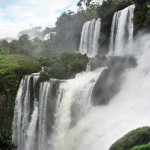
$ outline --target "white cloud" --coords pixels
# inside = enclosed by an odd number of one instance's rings
[[[54,26],[56,20],[62,11],[66,10],[71,9],[71,10],[76,8],[76,4],[78,0],[21,0],[23,1],[19,0],[21,1],[15,4],[7,5],[7,7],[3,8],[0,7],[0,38],[7,37],[17,37],[18,32],[21,30],[30,28],[30,25],[35,26],[42,26],[44,27],[52,25]]]

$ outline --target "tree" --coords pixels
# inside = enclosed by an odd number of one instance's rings
[[[12,144],[11,136],[4,132],[0,132],[0,150],[15,150],[16,148],[14,144]]]
[[[19,43],[19,49],[21,54],[23,54],[28,55],[30,51],[31,49],[32,51],[32,45],[30,39],[29,41],[29,36],[27,34],[23,34],[25,35],[20,36],[18,41]]]
[[[9,43],[5,40],[1,40],[3,41],[0,41],[0,52],[3,53],[10,53]]]
[[[78,7],[81,7],[83,5],[87,7],[88,8],[89,7],[91,2],[93,1],[91,0],[79,0],[77,4]]]

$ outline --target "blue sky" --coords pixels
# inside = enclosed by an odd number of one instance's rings
[[[55,22],[57,18],[63,11],[67,10],[71,10],[76,11],[77,8],[76,5],[78,1],[79,0],[0,0],[0,38],[9,37],[17,37],[18,32],[21,30],[27,29],[31,27],[38,26],[46,27],[47,26],[54,26]]]

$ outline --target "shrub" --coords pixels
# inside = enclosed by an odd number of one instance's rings
[[[15,150],[16,148],[14,144],[12,143],[11,136],[8,134],[4,132],[0,131],[0,150]]]
[[[150,127],[142,127],[144,128],[139,128],[130,132],[116,142],[110,147],[110,150],[131,150],[129,149],[134,150],[147,150],[149,149],[144,149],[145,147],[149,147],[149,145],[143,145],[141,144],[148,144],[150,140]],[[137,145],[141,145],[143,146],[140,146]],[[139,146],[138,147],[134,147],[137,146]]]

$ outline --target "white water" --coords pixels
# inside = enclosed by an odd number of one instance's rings
[[[91,101],[91,96],[92,90],[103,68],[90,72],[85,72],[78,74],[75,79],[63,81],[59,81],[58,89],[53,92],[52,88],[56,83],[56,81],[45,82],[41,86],[38,108],[36,102],[32,116],[31,121],[27,123],[27,126],[21,126],[21,122],[26,119],[20,119],[23,113],[24,107],[28,108],[28,103],[24,103],[23,108],[21,104],[24,100],[20,96],[28,91],[24,92],[25,85],[28,85],[29,75],[22,81],[18,93],[16,101],[16,105],[13,130],[13,141],[17,141],[19,148],[19,150],[84,150],[82,149],[90,150],[108,150],[113,143],[128,132],[139,127],[150,126],[150,121],[149,117],[150,111],[150,62],[150,34],[145,36],[142,36],[135,41],[131,49],[136,52],[136,56],[138,65],[137,68],[127,69],[124,74],[120,92],[116,96],[111,99],[110,103],[104,106],[92,106]],[[52,115],[54,118],[54,124],[50,123]],[[38,115],[38,129],[37,126],[37,113]],[[29,112],[23,116],[25,117]]]
[[[38,148],[41,149],[42,149],[43,145],[45,148],[45,150],[49,149],[48,148],[48,143],[47,141],[48,137],[46,132],[47,132],[46,128],[46,124],[47,110],[48,101],[48,97],[50,90],[50,86],[52,85],[48,82],[46,82],[42,84],[40,89],[39,102],[39,122],[38,137],[39,135],[38,142]]]
[[[55,37],[56,33],[57,32],[53,32],[46,34],[44,37],[44,41],[51,40],[51,36],[54,35]]]
[[[64,143],[65,145],[66,138],[70,128],[70,126],[75,126],[78,121],[83,117],[84,117],[91,107],[91,98],[92,90],[99,76],[103,69],[104,68],[91,72],[85,73],[85,72],[78,74],[77,75],[75,79],[66,81],[66,83],[62,84],[61,87],[61,91],[64,91],[63,92],[63,96],[61,100],[61,102],[58,108],[57,109],[54,131],[54,133],[52,137],[52,145],[54,150],[56,150],[63,149]],[[59,93],[62,94],[61,92]]]
[[[91,70],[91,62],[89,62],[88,64],[87,62],[86,71],[86,72],[90,72]]]
[[[79,52],[82,54],[87,54],[87,56],[93,58],[91,57],[95,57],[98,54],[99,46],[98,40],[100,35],[101,19],[96,19],[98,20],[93,19],[95,20],[87,21],[83,26],[83,27],[81,35],[80,43]]]
[[[75,79],[68,80],[64,81],[50,80],[52,81],[42,83],[40,88],[39,95],[39,100],[33,99],[32,100],[30,91],[31,83],[31,77],[35,78],[33,75],[27,76],[22,81],[18,93],[16,100],[16,104],[14,117],[13,128],[13,142],[18,146],[18,150],[48,150],[53,147],[55,148],[58,144],[53,144],[58,142],[62,146],[67,132],[69,128],[75,126],[78,121],[83,117],[84,117],[91,107],[91,98],[92,90],[99,76],[103,69],[104,68],[90,72],[84,72],[77,74]],[[30,115],[31,108],[30,110],[30,105],[31,101],[34,101],[33,111]],[[33,81],[37,81],[34,78]],[[33,82],[33,87],[35,84]],[[30,116],[31,120],[29,121]],[[53,123],[55,119],[55,123]],[[60,138],[61,142],[59,140]],[[25,97],[24,95],[25,92]],[[52,138],[51,136],[52,133]]]
[[[27,130],[27,141],[25,143],[25,149],[30,150],[28,149],[33,150],[37,150],[35,149],[36,145],[36,140],[37,138],[36,131],[38,116],[38,105],[37,101],[35,101],[34,106],[34,111],[33,112],[31,121]]]
[[[126,51],[128,50],[125,50],[126,45],[130,46],[129,45],[129,43],[132,44],[133,38],[133,15],[135,6],[133,5],[130,6],[122,10],[115,13],[113,17],[112,25],[111,29],[110,44],[109,53],[108,55],[112,56],[110,55],[120,56],[124,55],[129,52]]]
[[[50,39],[50,33],[48,34],[46,34],[44,38],[44,42],[45,41]]]
[[[36,81],[38,77],[38,74],[27,76],[21,81],[19,89],[17,94],[16,101],[15,109],[14,114],[13,129],[13,133],[12,138],[13,142],[17,145],[19,150],[24,150],[25,144],[26,146],[26,141],[29,134],[28,131],[27,133],[28,128],[32,130],[31,127],[29,127],[30,114],[31,110],[31,90],[30,88],[34,89],[34,86]],[[36,99],[34,102],[35,105],[34,105],[36,108]],[[32,121],[30,122],[33,124],[35,124]],[[31,118],[35,120],[37,119],[33,118]],[[34,93],[33,91],[33,95],[34,97]]]
[[[102,106],[92,106],[91,101],[91,96],[93,88],[99,76],[104,69],[103,68],[90,72],[84,72],[76,75],[75,79],[63,81],[52,80],[42,83],[39,92],[39,102],[34,98],[34,107],[31,115],[30,112],[30,104],[31,100],[29,87],[31,76],[27,76],[22,80],[17,94],[13,126],[13,140],[18,146],[18,150],[95,150],[108,150],[113,143],[128,132],[139,127],[150,126],[150,121],[149,117],[150,111],[150,48],[150,35],[141,36],[131,45],[130,41],[127,43],[128,47],[127,56],[132,51],[137,60],[138,64],[136,68],[126,69],[122,77],[121,89],[120,92],[111,99],[109,104]],[[91,22],[85,24],[83,28],[87,28]],[[123,48],[118,53],[124,53],[125,48]],[[114,18],[118,19],[117,12]],[[127,15],[126,11],[123,12],[124,16]],[[130,33],[133,33],[132,28],[130,28]],[[124,25],[120,25],[121,29]],[[90,32],[94,29],[90,28]],[[87,47],[85,45],[83,41],[83,46]],[[132,36],[129,36],[132,40]],[[35,85],[33,84],[33,90]],[[32,117],[29,122],[29,118]],[[90,40],[92,44],[91,38]]]
[[[76,125],[72,128],[63,128],[65,123],[69,124],[65,121],[69,118],[70,122],[70,115],[65,115],[66,107],[62,110],[60,116],[61,120],[58,124],[62,130],[57,129],[57,136],[56,142],[53,143],[55,146],[54,150],[59,150],[61,147],[61,150],[84,150],[82,149],[91,150],[108,150],[111,145],[117,140],[130,131],[139,127],[150,126],[150,121],[149,117],[150,111],[150,69],[150,65],[149,61],[150,57],[150,35],[142,37],[135,42],[133,50],[138,52],[137,58],[138,60],[138,66],[133,69],[127,69],[124,74],[122,83],[121,90],[111,101],[108,105],[104,106],[91,107],[84,117],[80,119]],[[65,104],[69,107],[67,99],[65,99],[67,102]],[[81,108],[84,109],[85,105]]]

